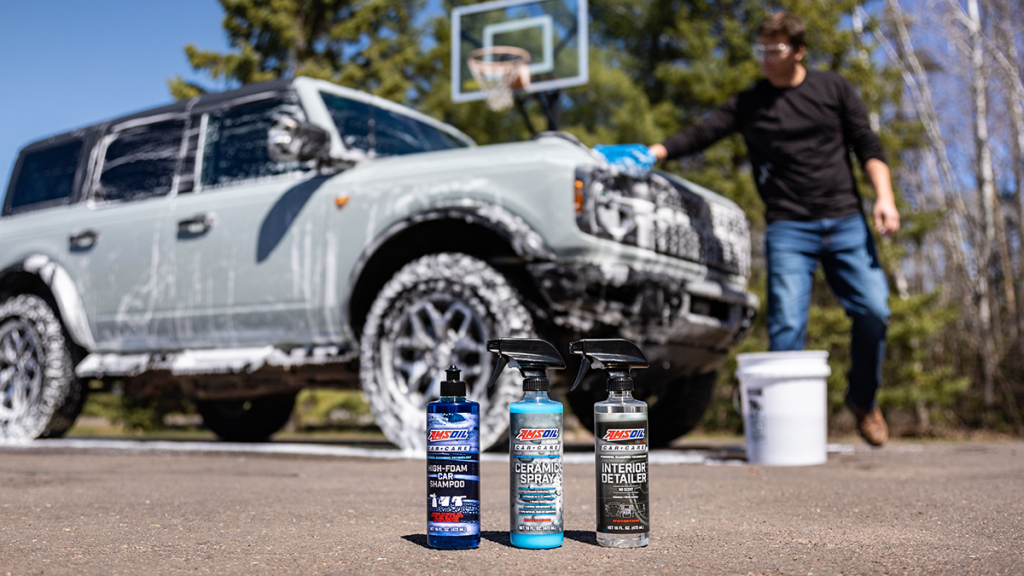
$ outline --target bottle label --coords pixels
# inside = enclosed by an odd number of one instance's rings
[[[480,534],[479,463],[479,415],[468,413],[427,413],[427,532],[429,536],[467,536]]]
[[[646,415],[640,418],[635,413],[607,419],[609,415],[599,415],[600,420],[595,423],[596,449],[597,511],[597,532],[610,534],[643,533],[649,532],[648,451],[648,421]]]
[[[562,443],[563,415],[559,413],[512,413],[510,429],[510,466],[511,531],[518,534],[540,535],[561,533],[563,529],[563,494],[562,463],[563,447]]]

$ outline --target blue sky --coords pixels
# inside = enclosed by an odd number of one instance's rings
[[[220,88],[208,78],[192,74],[182,48],[192,42],[202,49],[222,51],[230,49],[222,26],[223,12],[217,0],[105,0],[86,2],[71,0],[0,0],[0,81],[4,89],[0,90],[0,203],[5,193],[18,149],[40,138],[172,101],[166,81],[178,74],[209,88]],[[423,18],[439,12],[441,0],[428,0]]]
[[[190,41],[205,49],[226,50],[228,46],[221,24],[223,13],[217,0],[136,1],[108,0],[97,2],[79,2],[71,0],[9,0],[0,3],[0,83],[0,197],[5,194],[16,153],[24,145],[38,138],[172,101],[165,80],[179,74],[209,86],[211,81],[191,74],[183,49]]]

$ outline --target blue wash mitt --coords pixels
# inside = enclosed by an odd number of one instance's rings
[[[647,146],[639,144],[603,145],[594,145],[593,150],[621,172],[634,177],[643,177],[652,170],[658,159],[650,153]]]

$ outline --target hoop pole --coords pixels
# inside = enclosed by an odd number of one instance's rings
[[[531,136],[535,136],[537,132],[534,127],[525,106],[523,99],[516,96],[514,99],[515,105],[521,116]]]
[[[552,91],[537,93],[536,97],[541,106],[547,120],[548,127],[548,131],[558,131],[560,122],[560,104],[561,90],[552,90]]]

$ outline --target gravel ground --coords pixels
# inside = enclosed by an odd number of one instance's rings
[[[883,449],[831,454],[825,466],[794,468],[772,468],[741,465],[664,465],[651,468],[653,531],[649,548],[617,551],[594,544],[594,481],[592,464],[566,465],[566,544],[558,550],[528,551],[510,547],[507,532],[508,466],[500,462],[483,463],[484,537],[478,550],[455,552],[436,551],[425,547],[425,469],[422,461],[307,456],[122,452],[88,449],[33,447],[0,449],[0,576],[31,574],[411,574],[602,573],[659,574],[1024,574],[1024,442],[928,443],[895,442]]]

